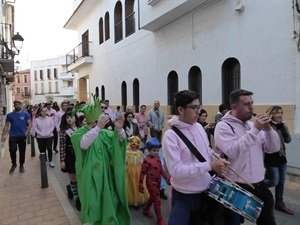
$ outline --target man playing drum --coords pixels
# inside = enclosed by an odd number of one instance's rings
[[[212,179],[209,171],[214,171],[221,175],[225,176],[229,163],[224,159],[217,159],[212,156],[213,150],[209,147],[209,143],[206,132],[201,125],[197,121],[201,107],[198,94],[192,91],[184,90],[175,94],[174,106],[178,112],[178,116],[173,116],[168,122],[170,127],[174,126],[184,134],[196,148],[199,153],[203,156],[206,161],[201,162],[196,158],[183,140],[171,129],[167,130],[164,135],[162,148],[169,173],[171,177],[172,193],[172,197],[171,201],[172,207],[168,223],[168,225],[199,225],[204,224],[203,208],[208,204],[204,200],[206,195],[206,191]]]

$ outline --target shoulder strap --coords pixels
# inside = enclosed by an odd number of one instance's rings
[[[205,158],[201,155],[201,154],[196,148],[187,138],[177,127],[173,126],[172,125],[172,130],[180,137],[190,150],[197,159],[201,162],[206,162]]]
[[[228,124],[234,134],[235,134],[234,128],[233,128],[231,124],[225,121],[223,121],[227,124]]]

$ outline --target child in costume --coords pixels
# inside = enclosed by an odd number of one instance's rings
[[[71,142],[71,137],[74,132],[81,127],[79,120],[76,114],[74,115],[72,111],[68,110],[61,118],[60,129],[59,133],[60,159],[60,165],[62,172],[67,172],[69,176],[70,182],[67,186],[68,198],[71,199],[75,198],[76,209],[80,211],[81,207],[80,200],[78,196],[77,183],[76,177],[75,162],[76,161],[75,156],[74,149]]]
[[[127,142],[125,132],[123,129],[124,118],[121,114],[115,123],[115,129],[111,130],[105,129],[106,124],[110,121],[109,115],[102,114],[99,99],[94,97],[94,105],[87,105],[79,109],[86,116],[87,125],[82,127],[74,132],[71,139],[75,151],[76,159],[76,173],[78,185],[78,190],[81,203],[81,220],[82,224],[106,225],[130,225],[130,214],[128,206],[126,185],[125,164],[125,158]]]
[[[160,197],[165,200],[169,199],[167,198],[169,197],[165,194],[165,190],[167,186],[167,183],[164,177],[162,175],[161,178],[160,193]],[[158,153],[159,158],[160,158],[163,170],[168,173],[167,170],[166,166],[165,165],[165,161],[163,153],[160,150]],[[140,151],[144,152],[144,157],[146,157],[149,153],[147,149],[146,150],[144,145],[143,147],[140,148]]]
[[[141,141],[139,137],[137,136],[132,136],[128,138],[128,142],[129,141],[126,153],[126,174],[127,188],[128,200],[128,204],[133,206],[136,207],[141,205],[145,203],[149,197],[149,193],[148,193],[147,189],[143,192],[145,193],[140,193],[138,189],[139,183],[139,178],[141,170],[141,165],[143,161],[143,152],[139,151],[140,147]],[[143,183],[144,188],[146,187],[145,180]]]
[[[151,218],[154,217],[150,210],[152,203],[154,203],[154,207],[157,219],[156,225],[166,225],[166,224],[162,217],[161,208],[160,190],[161,180],[162,175],[170,186],[170,176],[163,170],[162,165],[160,159],[158,155],[159,150],[161,147],[161,143],[155,138],[150,138],[147,142],[145,146],[149,153],[144,160],[142,164],[142,169],[140,174],[139,185],[139,190],[142,194],[144,192],[143,181],[146,175],[146,182],[147,188],[150,194],[150,196],[143,210],[143,214]]]

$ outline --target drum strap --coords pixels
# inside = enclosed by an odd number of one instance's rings
[[[178,135],[187,146],[196,158],[201,162],[206,162],[205,158],[201,155],[201,154],[196,148],[188,139],[177,127],[173,126],[172,125],[172,130]]]
[[[182,140],[193,154],[200,162],[206,162],[206,160],[205,159],[197,149],[188,139],[177,127],[173,126],[171,128]],[[211,176],[215,175],[215,172],[213,171],[209,171],[209,173]]]

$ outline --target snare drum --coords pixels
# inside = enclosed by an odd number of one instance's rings
[[[207,192],[208,196],[216,200],[222,204],[226,207],[234,211],[250,221],[255,223],[262,209],[263,203],[262,201],[251,193],[241,187],[231,183],[219,177],[213,177]]]

